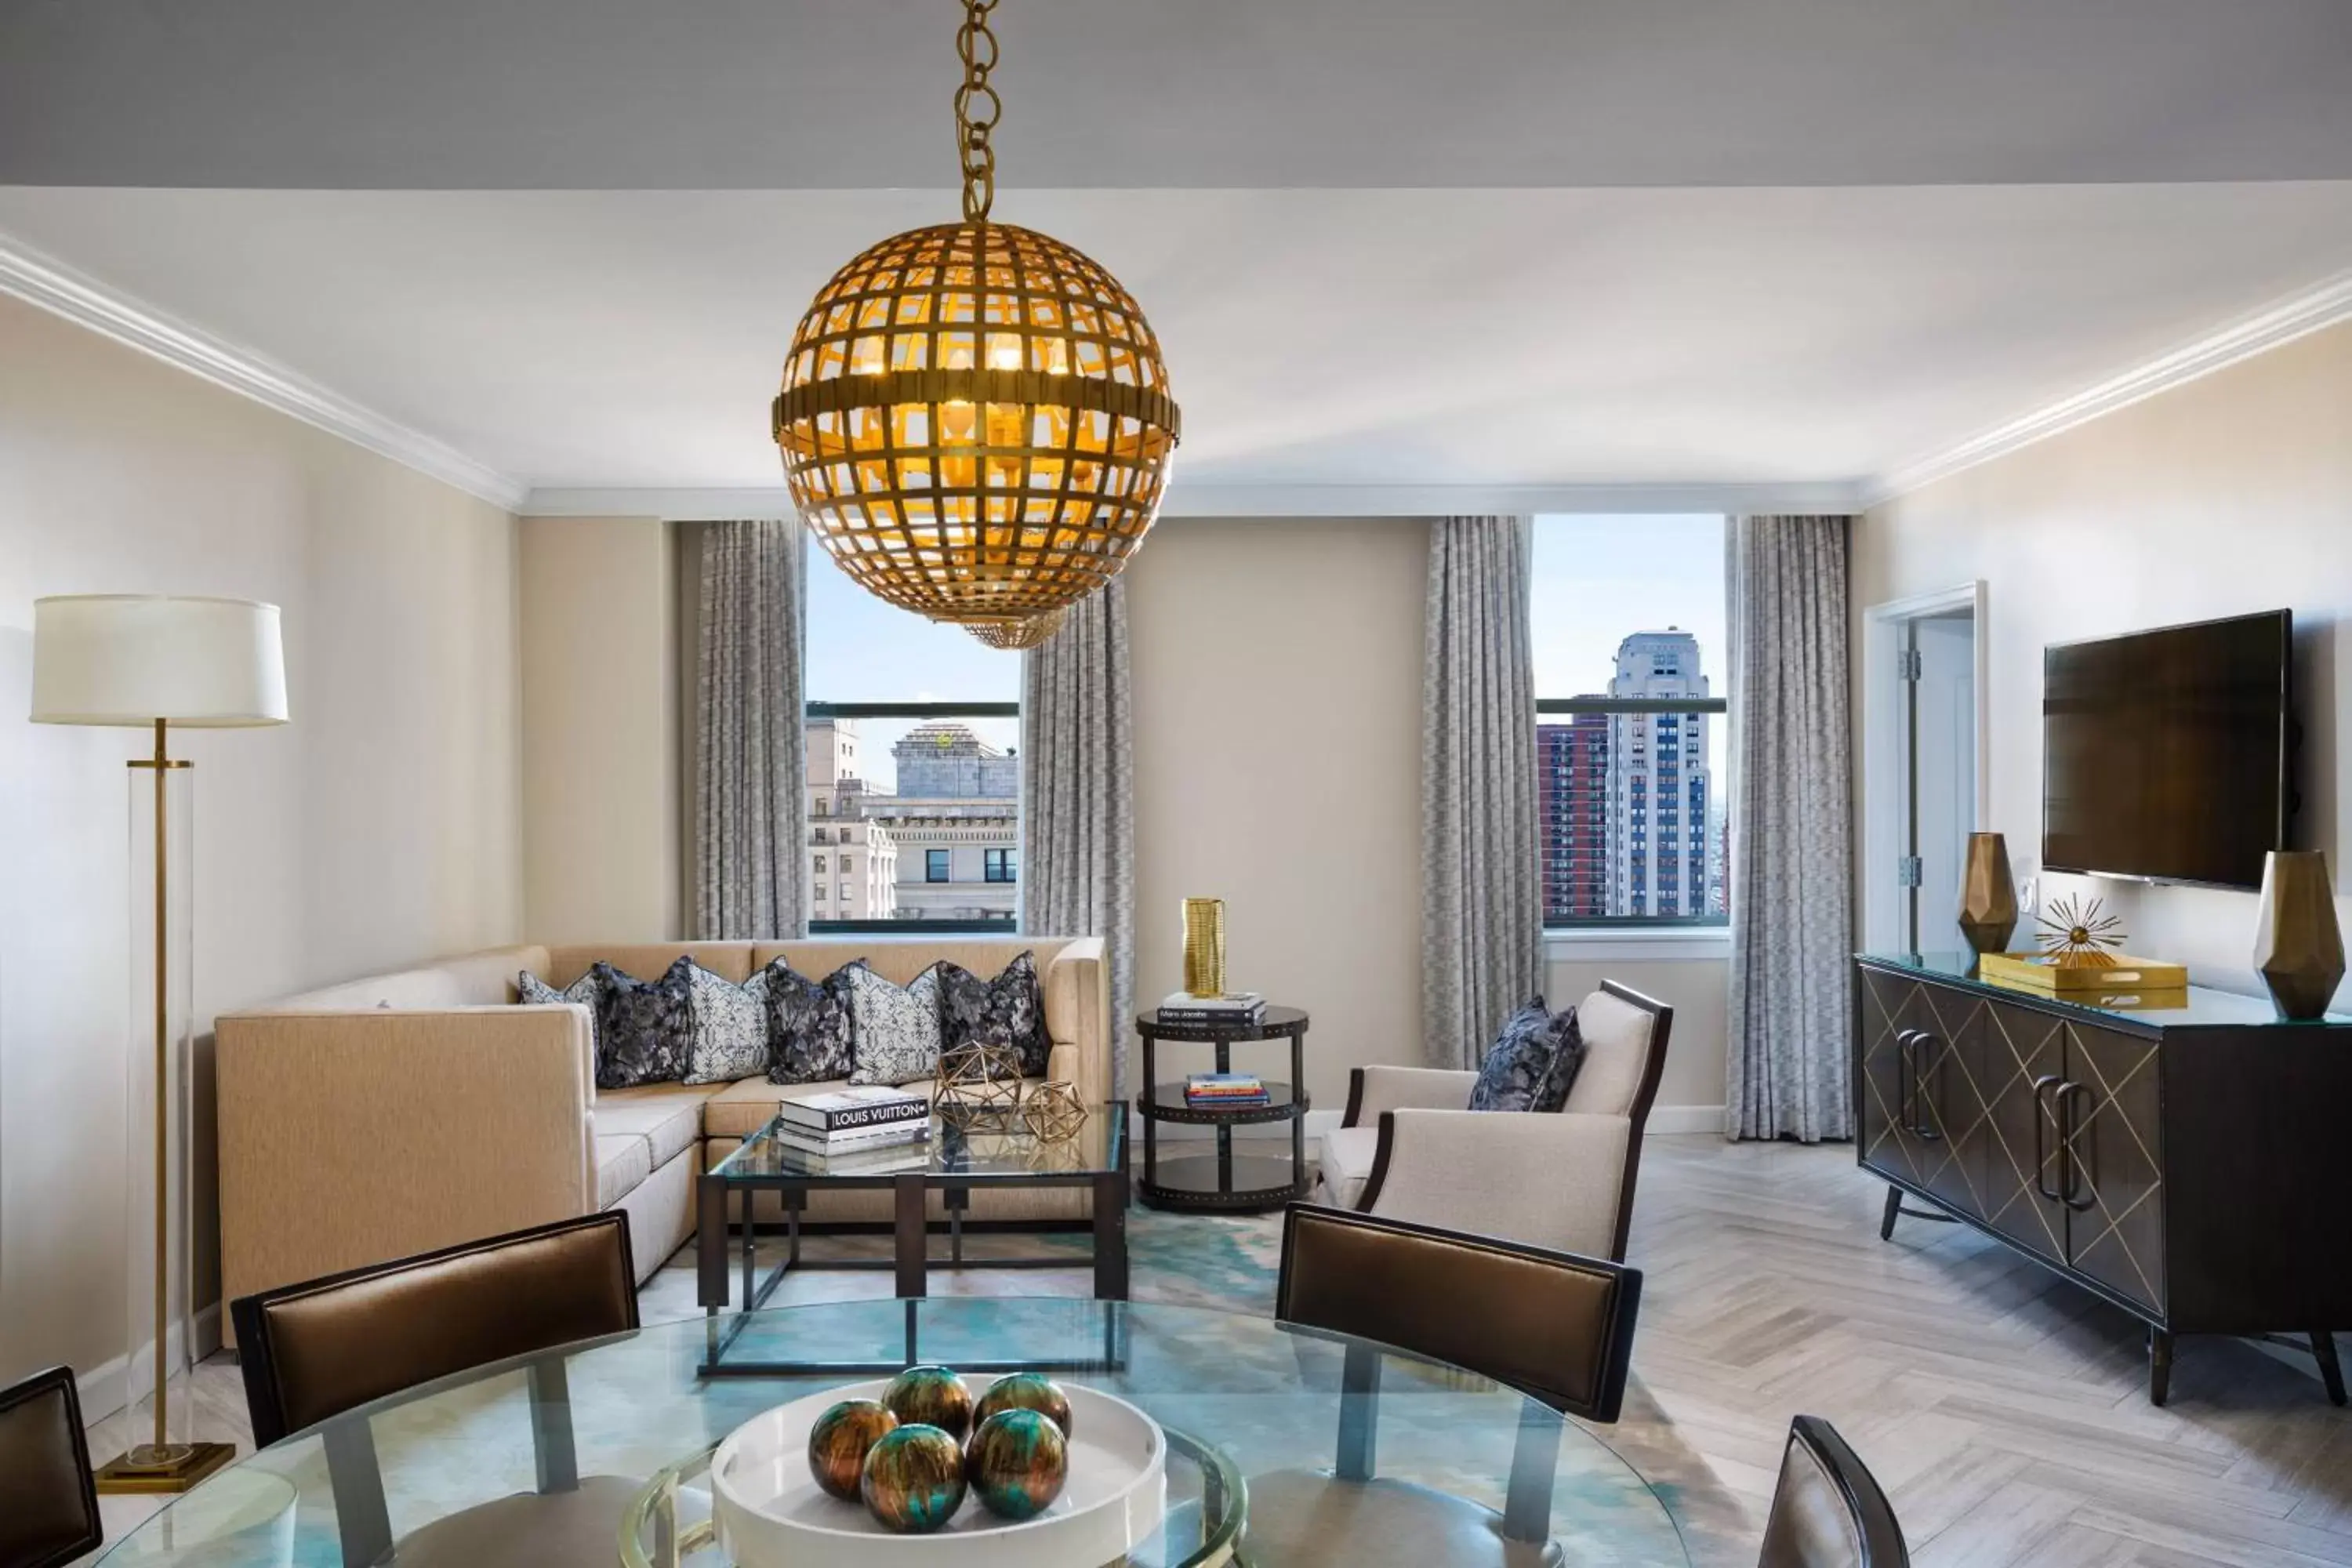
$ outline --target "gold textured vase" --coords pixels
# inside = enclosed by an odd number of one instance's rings
[[[2004,952],[2020,917],[2015,889],[2003,835],[1994,832],[1978,832],[1969,835],[1957,921],[1973,952]]]
[[[2335,906],[2332,881],[2325,854],[2317,851],[2275,851],[2268,856],[2262,889],[2254,963],[2283,1017],[2305,1021],[2323,1017],[2346,972],[2346,953]]]
[[[1184,941],[1183,963],[1183,990],[1193,996],[1221,996],[1225,991],[1224,906],[1221,899],[1188,898],[1182,901]]]

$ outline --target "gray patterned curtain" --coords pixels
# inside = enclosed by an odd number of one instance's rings
[[[1123,1100],[1129,1092],[1126,1047],[1133,977],[1135,838],[1128,631],[1123,583],[1116,579],[1070,609],[1059,631],[1024,657],[1022,710],[1022,861],[1019,871],[1022,931],[1044,935],[1103,937],[1109,968],[1114,1096]]]
[[[1841,516],[1759,516],[1730,519],[1727,568],[1730,598],[1732,778],[1730,900],[1732,924],[1726,1131],[1728,1138],[1817,1140],[1851,1138],[1852,791],[1847,605],[1850,519]]]
[[[1541,901],[1529,597],[1530,542],[1527,520],[1514,517],[1449,517],[1432,521],[1427,595],[1423,743],[1424,1052],[1434,1066],[1475,1067],[1508,1015],[1542,988]]]
[[[705,940],[797,938],[803,930],[805,819],[803,641],[805,547],[797,521],[758,520],[706,523],[700,532],[697,700],[694,905],[697,935]]]

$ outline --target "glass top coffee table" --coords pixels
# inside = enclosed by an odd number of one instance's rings
[[[1089,1110],[1068,1138],[1043,1139],[1010,1117],[965,1125],[933,1116],[929,1142],[832,1158],[803,1151],[777,1135],[782,1119],[774,1119],[698,1181],[697,1293],[709,1328],[704,1375],[765,1376],[897,1370],[893,1364],[840,1362],[779,1362],[743,1354],[739,1340],[745,1319],[720,1315],[757,1311],[794,1268],[889,1268],[896,1276],[896,1295],[908,1302],[904,1366],[916,1359],[919,1320],[910,1303],[926,1296],[928,1270],[934,1265],[963,1268],[1070,1268],[1087,1266],[1087,1254],[1073,1250],[967,1258],[964,1247],[966,1218],[974,1189],[1074,1188],[1090,1191],[1094,1296],[1108,1301],[1129,1299],[1129,1267],[1125,1226],[1129,1193],[1124,1107],[1105,1104]],[[810,1193],[824,1190],[878,1190],[892,1193],[891,1258],[814,1260],[803,1257],[803,1217]],[[780,1194],[784,1215],[785,1255],[763,1273],[758,1267],[754,1202],[760,1193]],[[945,1220],[928,1220],[929,1194],[940,1194]],[[947,1237],[947,1255],[935,1258],[930,1251],[935,1229]],[[730,1272],[740,1274],[740,1300],[730,1300]],[[1118,1365],[1121,1347],[1107,1343],[1103,1357]],[[738,1229],[730,1270],[730,1208]]]

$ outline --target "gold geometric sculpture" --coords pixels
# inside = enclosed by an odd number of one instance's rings
[[[1045,1142],[1063,1142],[1076,1138],[1085,1128],[1088,1110],[1072,1083],[1063,1080],[1048,1081],[1028,1095],[1021,1109],[1022,1120],[1033,1136]]]
[[[967,71],[955,102],[963,167],[963,221],[894,235],[849,261],[819,292],[796,331],[771,420],[800,518],[849,577],[885,601],[935,619],[964,625],[996,647],[1033,647],[1052,634],[1051,617],[1117,575],[1154,521],[1181,426],[1156,338],[1134,300],[1109,272],[1077,250],[1036,231],[988,221],[995,185],[992,133],[1002,106],[987,79],[998,49],[986,21],[997,0],[969,0],[957,43]]]
[[[2036,915],[2045,932],[2040,938],[2044,953],[2061,967],[2112,967],[2118,962],[2108,950],[2120,947],[2126,938],[2116,917],[2103,914],[2103,901],[2093,898],[2084,904],[2071,895],[2054,902],[2049,915]]]
[[[1018,1118],[1024,1089],[1019,1051],[1010,1047],[974,1044],[941,1052],[933,1109],[944,1124],[968,1131],[1006,1131]]]

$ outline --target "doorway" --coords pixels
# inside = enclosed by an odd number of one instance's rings
[[[1988,792],[1981,583],[1958,589],[1874,606],[1866,612],[1864,928],[1865,944],[1873,950],[1916,953],[1966,951],[1957,919],[1967,836],[1982,823]]]

